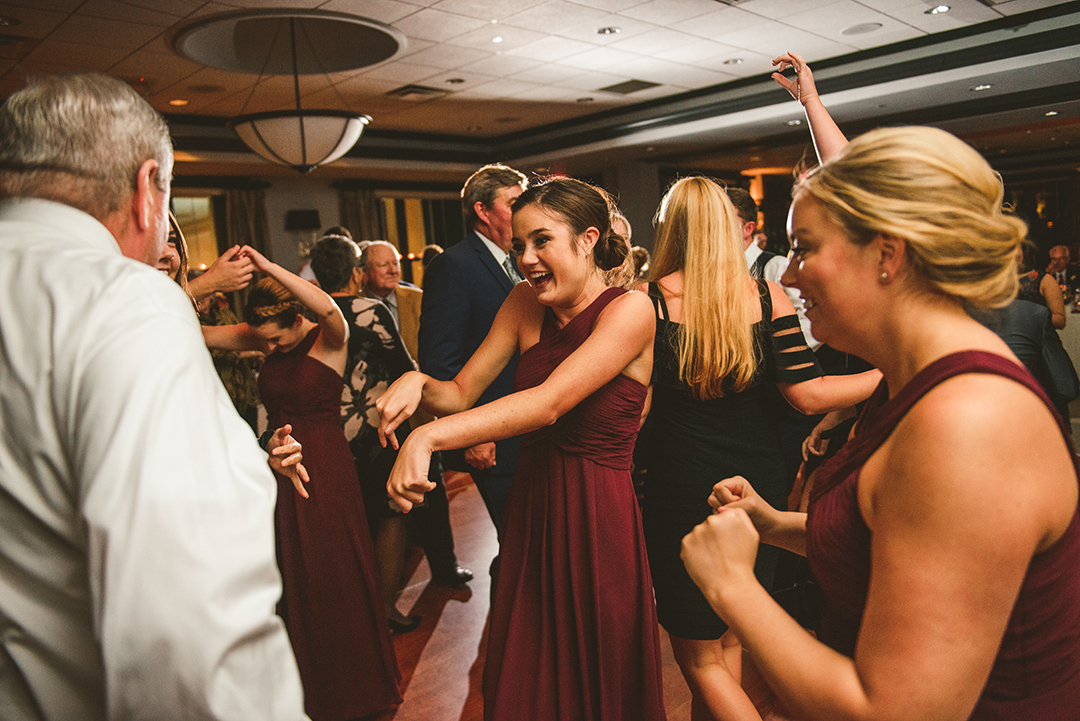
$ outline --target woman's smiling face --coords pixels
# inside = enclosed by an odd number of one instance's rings
[[[788,232],[792,247],[789,265],[781,280],[783,284],[799,289],[815,339],[839,348],[845,345],[843,338],[854,328],[858,327],[867,293],[877,281],[877,273],[871,248],[851,242],[840,226],[829,217],[823,204],[807,192],[796,196],[789,213]]]
[[[558,214],[535,203],[515,211],[513,218],[513,250],[523,275],[535,291],[540,302],[548,306],[573,304],[581,293],[590,274],[596,274],[595,266],[586,252],[591,250],[598,232],[592,227],[580,236],[576,236],[567,222]]]

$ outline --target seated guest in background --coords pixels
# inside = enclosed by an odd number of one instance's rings
[[[189,301],[179,288],[149,267],[166,255],[172,148],[166,123],[128,84],[102,75],[37,76],[0,106],[0,411],[4,428],[0,443],[0,622],[4,630],[0,666],[0,715],[7,719],[79,720],[201,718],[303,719],[302,692],[288,636],[272,607],[282,591],[272,537],[273,479],[251,433],[234,411],[214,372]]]
[[[719,510],[684,539],[683,560],[714,609],[732,628],[783,705],[799,719],[1075,719],[1080,702],[1080,526],[1077,467],[1064,426],[1046,395],[1001,339],[965,313],[965,304],[991,308],[1009,302],[1017,290],[1016,262],[1026,230],[1022,221],[1004,214],[1002,181],[977,151],[947,133],[930,127],[876,129],[847,144],[817,97],[808,66],[792,53],[773,61],[798,73],[788,82],[806,109],[814,138],[840,147],[798,186],[788,221],[794,256],[784,281],[801,289],[816,338],[872,362],[885,376],[843,449],[818,470],[807,514],[775,511],[742,478],[719,482],[709,502]],[[800,628],[756,582],[751,571],[759,540],[806,554],[826,598],[817,639]]]
[[[1060,330],[1065,328],[1067,320],[1064,297],[1061,287],[1054,276],[1049,272],[1037,270],[1034,260],[1035,250],[1033,245],[1026,243],[1023,250],[1023,266],[1019,278],[1018,297],[1046,306],[1050,310],[1054,327]],[[1051,260],[1049,267],[1054,267],[1055,261]]]

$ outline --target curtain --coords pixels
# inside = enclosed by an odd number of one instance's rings
[[[382,214],[381,202],[376,197],[374,191],[367,189],[339,190],[339,212],[341,220],[343,226],[349,229],[356,241],[386,239],[385,225]]]
[[[226,193],[226,238],[228,247],[235,245],[250,246],[272,261],[272,255],[269,240],[268,222],[265,204],[265,192],[261,189],[228,189]],[[238,317],[242,317],[242,311],[248,295],[248,288],[230,294],[230,305]]]

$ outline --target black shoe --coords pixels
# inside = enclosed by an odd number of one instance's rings
[[[446,569],[433,573],[432,580],[439,584],[457,588],[462,588],[475,577],[470,570],[455,564]]]
[[[418,615],[404,617],[404,620],[398,620],[394,618],[388,618],[388,623],[391,634],[398,635],[410,632],[417,629],[420,625],[422,621],[422,617]]]

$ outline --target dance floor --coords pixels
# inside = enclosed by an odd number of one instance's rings
[[[397,709],[369,717],[373,721],[483,721],[483,708],[481,686],[485,653],[490,584],[488,569],[497,549],[495,532],[478,491],[467,474],[447,474],[447,483],[457,556],[461,565],[473,570],[475,577],[465,590],[457,590],[429,583],[430,574],[426,560],[415,549],[409,564],[411,576],[399,602],[399,608],[406,613],[422,615],[424,623],[415,631],[395,637],[395,646],[403,678],[404,701]],[[661,630],[664,665],[665,700],[668,718],[672,721],[690,718],[690,694],[673,658],[666,634]]]

